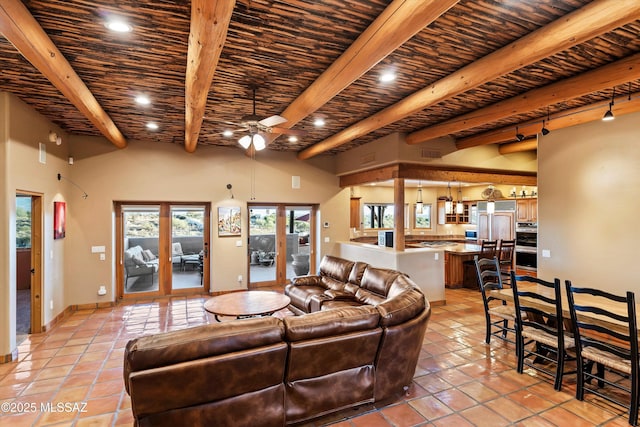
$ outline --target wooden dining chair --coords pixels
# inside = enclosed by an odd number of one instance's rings
[[[475,260],[465,260],[463,263],[463,280],[465,287],[481,289],[481,285],[477,278],[477,275],[475,271]],[[496,240],[482,240],[481,247],[478,256],[479,258],[490,259],[496,256],[498,243]]]
[[[497,251],[502,279],[504,284],[510,284],[510,273],[513,268],[514,257],[515,251],[515,240],[507,240],[501,239],[499,243]]]
[[[625,296],[621,296],[597,289],[574,287],[570,281],[566,279],[565,284],[574,337],[576,341],[577,367],[578,376],[577,380],[576,399],[583,401],[585,392],[589,392],[609,401],[627,408],[629,415],[629,424],[636,426],[638,421],[639,403],[639,371],[638,340],[635,299],[634,292],[627,291]],[[622,400],[620,393],[616,394],[613,389],[618,390],[630,395],[629,400]],[[592,366],[596,365],[596,373],[592,373]],[[614,328],[610,327],[612,323],[621,326]],[[597,384],[591,384],[591,380],[596,380]],[[605,377],[607,371],[609,376]],[[608,392],[605,385],[609,387]],[[589,299],[585,300],[586,295]]]
[[[554,378],[554,389],[561,391],[563,375],[575,372],[565,372],[565,362],[574,358],[567,351],[575,347],[574,340],[565,330],[562,308],[561,287],[560,280],[556,278],[553,282],[546,281],[536,277],[515,275],[515,271],[511,271],[511,284],[513,291],[516,319],[515,325],[516,337],[517,373],[523,373],[525,365]],[[550,363],[556,366],[555,372],[547,367]],[[526,286],[527,283],[537,286]]]
[[[490,292],[493,290],[498,290],[503,288],[499,265],[498,257],[488,258],[480,258],[476,255],[474,259],[477,276],[482,296],[486,323],[486,332],[485,343],[490,344],[491,336],[494,336],[505,341],[515,343],[515,339],[513,335],[508,338],[508,334],[515,334],[515,330],[513,326],[515,322],[515,311],[513,305],[507,305],[506,301],[491,296]]]

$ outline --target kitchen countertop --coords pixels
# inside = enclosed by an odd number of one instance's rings
[[[441,250],[455,254],[466,255],[472,255],[480,252],[481,248],[481,245],[473,243],[464,243],[448,242],[432,242],[410,243],[406,245],[407,248],[420,249],[434,249]]]

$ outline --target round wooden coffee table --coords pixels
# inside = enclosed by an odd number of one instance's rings
[[[216,320],[220,322],[219,316],[233,316],[239,319],[243,318],[270,315],[288,306],[290,302],[290,298],[280,293],[272,291],[244,291],[240,292],[235,292],[213,297],[204,303],[205,310],[213,314]]]

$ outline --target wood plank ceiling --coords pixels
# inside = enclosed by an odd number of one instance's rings
[[[242,117],[252,113],[253,88],[256,94],[256,114],[261,117],[280,115],[289,120],[278,127],[304,132],[294,143],[285,136],[267,135],[268,149],[298,152],[299,159],[338,153],[396,132],[405,133],[407,144],[417,144],[448,135],[454,138],[459,149],[485,144],[500,144],[503,153],[536,148],[528,140],[545,128],[552,130],[602,117],[613,98],[613,114],[623,114],[640,110],[640,0],[426,0],[422,1],[348,0],[195,0],[191,1],[3,0],[0,4],[0,91],[13,93],[67,132],[78,135],[103,135],[119,147],[125,147],[128,139],[180,144],[191,153],[200,145],[239,147],[237,139],[244,134]],[[120,17],[131,25],[134,31],[124,34],[111,33],[104,24],[111,17]],[[390,69],[398,76],[394,82],[380,83],[379,76]],[[152,104],[142,107],[133,101],[137,95],[148,95]],[[318,129],[312,122],[322,117],[326,124]],[[516,125],[526,141],[516,142]],[[145,125],[153,121],[160,127],[153,132]],[[235,130],[233,137],[222,136],[224,130]]]

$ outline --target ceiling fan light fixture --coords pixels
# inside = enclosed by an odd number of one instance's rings
[[[251,136],[250,135],[246,135],[242,137],[241,137],[238,142],[244,149],[248,149],[251,144],[252,140]]]
[[[256,151],[260,151],[264,149],[266,146],[266,142],[264,138],[260,135],[259,134],[255,134],[254,136],[253,134],[252,140],[254,147]]]

